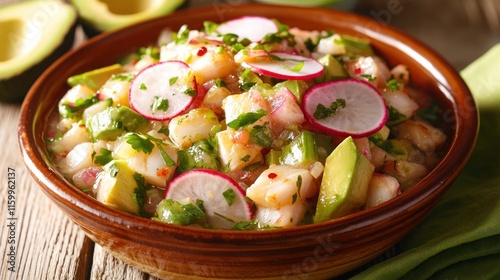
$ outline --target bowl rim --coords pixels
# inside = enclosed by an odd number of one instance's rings
[[[66,181],[45,161],[49,160],[36,140],[39,136],[35,135],[35,126],[40,120],[38,102],[41,98],[38,93],[44,82],[53,70],[68,62],[76,54],[98,43],[120,36],[125,36],[131,30],[143,28],[166,19],[179,18],[193,14],[206,13],[208,7],[198,7],[181,10],[169,15],[99,35],[90,39],[64,55],[48,68],[37,80],[28,93],[22,105],[18,133],[18,140],[22,156],[28,170],[49,197],[59,205],[67,201],[82,210],[81,215],[90,215],[94,218],[111,222],[115,228],[140,230],[148,227],[150,232],[169,233],[180,238],[186,236],[206,241],[223,239],[227,241],[232,240],[236,242],[259,240],[261,238],[277,240],[286,237],[300,238],[305,230],[312,234],[332,230],[339,232],[349,232],[371,226],[382,220],[393,218],[399,211],[408,211],[419,203],[427,203],[426,198],[433,193],[442,195],[464,167],[470,156],[477,137],[478,125],[478,113],[470,91],[456,70],[436,52],[420,41],[390,26],[384,26],[372,19],[348,12],[318,8],[291,7],[287,5],[285,9],[308,9],[308,12],[344,19],[348,18],[365,23],[365,26],[353,26],[354,31],[376,37],[387,42],[396,40],[411,51],[419,50],[418,55],[427,62],[430,58],[437,63],[428,65],[440,75],[434,77],[439,81],[438,85],[448,92],[457,92],[471,99],[467,119],[458,113],[455,119],[455,132],[445,154],[431,173],[437,175],[432,178],[428,175],[411,188],[389,202],[339,218],[316,224],[273,230],[258,230],[244,231],[207,229],[172,225],[137,216],[106,206],[72,186]],[[260,9],[283,9],[286,6],[261,4],[239,4],[238,9],[242,11],[257,11],[253,14],[259,14]],[[457,88],[449,88],[446,77],[450,77]],[[381,34],[367,27],[380,26]],[[458,112],[457,104],[453,103],[453,112]],[[447,97],[454,101],[453,96]],[[458,135],[464,136],[458,139]]]

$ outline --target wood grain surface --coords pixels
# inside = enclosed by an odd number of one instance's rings
[[[42,192],[28,173],[20,155],[17,139],[17,132],[20,104],[0,104],[0,167],[0,237],[0,252],[2,261],[0,265],[0,279],[35,279],[39,280],[66,279],[155,279],[118,260],[88,239],[81,230],[66,217]],[[499,40],[499,24],[500,5],[498,1],[488,0],[456,0],[438,1],[442,5],[448,5],[449,13],[433,20],[434,12],[428,13],[433,8],[434,1],[401,1],[402,4],[408,4],[405,17],[393,15],[389,23],[406,31],[424,41],[442,53],[458,70],[465,66]],[[388,0],[361,0],[357,11],[368,16],[382,16]],[[15,171],[15,211],[12,217],[7,210],[8,196],[8,171]],[[467,34],[459,34],[455,32],[448,32],[446,37],[442,35],[446,26],[463,26]],[[190,6],[213,4],[214,1],[198,1],[187,1]],[[418,25],[418,18],[427,15],[427,24]],[[0,0],[0,5],[16,2],[16,0]],[[441,29],[429,31],[429,24]],[[80,31],[77,43],[85,39]],[[8,256],[12,252],[16,253],[14,257]],[[13,240],[16,244],[7,244]],[[239,1],[228,1],[233,4]],[[16,263],[8,263],[11,259]],[[14,273],[8,268],[14,268]],[[10,246],[15,246],[13,251]]]

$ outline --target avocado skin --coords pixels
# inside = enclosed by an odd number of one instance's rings
[[[75,20],[62,42],[50,55],[30,68],[15,76],[5,79],[0,79],[0,102],[7,103],[20,103],[23,101],[32,85],[33,85],[39,76],[54,62],[73,47],[75,36],[75,32],[77,25],[77,21]]]

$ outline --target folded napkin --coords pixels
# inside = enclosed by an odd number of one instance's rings
[[[354,279],[441,279],[455,280],[464,279],[500,279],[500,108],[500,44],[498,44],[460,73],[472,91],[480,112],[480,126],[478,140],[470,160],[451,188],[431,212],[429,217],[398,245],[398,250],[403,253],[375,265],[351,278]]]

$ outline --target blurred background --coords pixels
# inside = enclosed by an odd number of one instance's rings
[[[374,19],[385,25],[389,25],[399,29],[415,37],[430,46],[444,57],[459,71],[485,52],[496,43],[500,42],[500,0],[494,0],[360,0],[261,0],[257,1],[243,0],[187,0],[187,6],[215,5],[229,5],[234,7],[241,3],[256,2],[273,2],[281,4],[285,3],[304,6],[332,2],[323,6],[330,8],[348,10]]]

